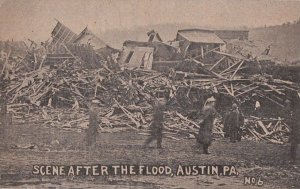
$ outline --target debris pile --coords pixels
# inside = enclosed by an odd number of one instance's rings
[[[92,36],[94,41],[100,44],[99,39],[86,28],[80,35],[80,39],[74,34],[70,38],[74,39],[74,44],[66,44],[53,41],[49,44],[61,46],[65,52],[58,54],[48,54],[44,56],[38,55],[36,48],[28,51],[26,62],[22,59],[12,58],[8,55],[2,62],[1,83],[3,83],[1,90],[9,110],[14,116],[14,122],[29,122],[41,124],[45,126],[82,131],[88,127],[88,109],[92,99],[96,99],[100,102],[99,107],[99,129],[106,132],[111,132],[131,128],[139,131],[142,135],[151,123],[153,111],[152,104],[154,99],[165,93],[170,97],[167,108],[164,134],[169,138],[180,140],[184,138],[193,138],[199,127],[199,112],[203,106],[206,99],[212,95],[217,98],[217,109],[220,114],[215,124],[214,133],[223,136],[222,117],[233,102],[237,103],[246,117],[246,121],[243,127],[243,137],[246,138],[277,143],[285,142],[287,134],[290,130],[281,111],[284,107],[285,99],[293,99],[299,92],[299,84],[289,81],[277,79],[272,75],[265,74],[260,67],[261,63],[256,59],[222,52],[215,48],[205,51],[200,42],[196,43],[201,46],[201,56],[180,56],[182,59],[160,61],[158,48],[153,46],[153,51],[138,55],[140,61],[146,62],[153,61],[148,57],[154,56],[154,65],[165,64],[164,69],[157,71],[140,67],[125,69],[124,62],[117,61],[118,57],[114,57],[112,61],[96,57],[100,55],[86,44],[75,45],[76,40],[85,43],[87,36]],[[88,47],[94,56],[80,55],[79,49]],[[52,38],[58,40],[59,33],[57,28],[68,30],[64,25],[58,24]],[[127,54],[134,57],[130,49]],[[14,65],[11,70],[8,69],[9,65]],[[101,42],[104,49],[108,47]],[[145,43],[138,43],[139,47]],[[147,60],[144,55],[148,54]],[[173,51],[173,47],[168,47]],[[136,48],[136,52],[141,52]],[[128,58],[124,54],[124,59]]]

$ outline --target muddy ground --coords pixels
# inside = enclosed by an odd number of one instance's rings
[[[97,144],[95,150],[87,150],[83,144],[84,133],[71,130],[67,131],[59,128],[48,128],[35,124],[27,124],[15,124],[5,131],[5,137],[2,132],[0,155],[0,188],[49,188],[53,189],[60,188],[139,188],[203,188],[300,188],[300,154],[296,161],[292,163],[288,156],[289,148],[289,144],[281,145],[245,140],[239,143],[229,143],[225,138],[216,138],[210,149],[211,154],[207,155],[197,152],[194,140],[188,139],[178,141],[169,139],[163,139],[163,149],[159,150],[154,148],[144,148],[143,143],[148,136],[138,134],[140,131],[129,130],[116,132],[102,132],[97,135]],[[240,175],[231,177],[221,176],[206,176],[202,175],[181,177],[177,176],[93,176],[38,176],[32,174],[34,164],[66,165],[117,164],[150,165],[167,165],[172,167],[176,167],[180,164],[185,165],[235,165]],[[255,185],[244,185],[244,176],[251,176],[260,177],[264,184],[262,187]]]

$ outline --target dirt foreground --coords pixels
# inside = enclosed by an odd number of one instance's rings
[[[68,131],[56,128],[46,128],[39,125],[25,124],[27,125],[14,125],[6,130],[6,136],[2,137],[0,153],[0,188],[109,188],[175,188],[223,188],[300,188],[300,154],[293,164],[288,158],[289,145],[280,145],[244,140],[239,143],[229,143],[227,139],[217,138],[210,149],[211,155],[200,154],[196,149],[195,140],[179,140],[163,139],[163,149],[144,148],[143,143],[148,136],[140,135],[140,131],[129,130],[114,132],[101,131],[98,136],[95,150],[87,150],[83,144],[85,133],[71,130]],[[134,175],[102,176],[42,176],[33,174],[33,165],[97,165],[166,165],[174,169],[180,165],[234,165],[238,172],[238,176],[199,175],[193,176],[173,176]],[[263,187],[257,184],[249,185],[244,185],[244,175],[264,182]]]

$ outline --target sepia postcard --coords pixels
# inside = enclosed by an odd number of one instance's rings
[[[300,64],[300,0],[80,0],[0,0],[0,188],[11,189],[162,189],[194,189],[198,188],[219,189],[273,189],[300,188]]]

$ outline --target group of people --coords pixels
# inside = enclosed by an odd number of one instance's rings
[[[199,115],[199,124],[200,126],[199,131],[196,135],[196,140],[200,148],[202,146],[204,154],[209,154],[208,148],[211,144],[212,140],[212,134],[215,117],[217,116],[217,112],[215,107],[216,103],[216,99],[213,97],[209,97],[206,101]],[[241,141],[241,135],[240,128],[244,123],[244,118],[237,105],[233,104],[231,109],[226,115],[224,121],[224,129],[225,137],[229,137],[231,142]],[[157,140],[157,148],[162,148],[162,135],[164,118],[163,117],[163,112],[165,108],[166,99],[157,100],[154,106],[154,111],[152,123],[150,125],[150,134],[149,138],[145,142],[145,146],[147,146],[153,141]]]
[[[198,121],[198,125],[200,126],[199,130],[197,134],[195,134],[197,143],[199,147],[203,149],[203,154],[210,154],[208,149],[212,142],[212,137],[213,131],[214,121],[217,115],[216,106],[216,99],[213,97],[209,97],[206,101],[203,107],[200,112]],[[144,143],[146,148],[151,142],[156,141],[157,143],[157,148],[162,148],[163,131],[164,117],[164,112],[166,108],[167,98],[158,98],[152,101],[153,111],[154,109],[153,117],[152,121],[149,127],[150,131],[150,135]],[[229,138],[230,142],[236,142],[241,141],[241,128],[244,124],[244,118],[243,114],[236,103],[233,103],[229,111],[224,115],[223,120],[224,129],[223,130],[225,138]],[[88,146],[93,146],[96,142],[97,124],[97,112],[93,102],[90,109],[90,124],[87,130],[87,140]],[[296,157],[296,150],[299,142],[299,138],[300,132],[297,131],[300,129],[297,125],[299,121],[296,123],[291,123],[292,128],[291,137],[291,157],[294,158]],[[293,120],[295,117],[295,113],[289,110],[287,106],[287,113],[292,118],[285,118],[288,120]],[[290,103],[286,102],[288,107]]]
[[[215,107],[216,105],[216,99],[213,97],[209,97],[206,101],[202,109],[200,116],[200,124],[199,122],[200,127],[199,130],[198,135],[196,135],[197,142],[203,149],[203,153],[205,154],[209,154],[208,148],[211,144],[212,140],[212,134],[215,117],[217,116],[217,112]],[[231,108],[225,115],[223,120],[224,130],[223,128],[225,138],[230,138],[231,143],[232,142],[241,141],[241,127],[244,123],[244,117],[237,105],[234,102]]]
[[[212,136],[213,132],[214,121],[217,115],[216,107],[216,99],[213,97],[209,97],[206,101],[198,116],[200,118],[198,122],[200,127],[198,133],[195,135],[198,146],[203,149],[203,153],[206,154],[210,153],[208,149],[212,142]],[[233,103],[231,107],[225,114],[223,118],[223,123],[224,127],[223,130],[225,138],[229,138],[230,142],[236,142],[241,141],[242,131],[241,127],[244,125],[244,116],[239,107],[236,103]],[[165,99],[162,101],[157,101],[154,107],[153,121],[150,126],[150,134],[149,138],[145,141],[145,146],[148,146],[150,142],[157,140],[157,148],[162,148],[162,139],[163,123],[164,121],[163,116],[163,112],[165,108]],[[290,140],[291,144],[290,153],[292,159],[296,159],[296,153],[300,139],[300,134],[299,119],[300,118],[296,119],[295,112],[290,107],[290,102],[288,99],[285,103],[285,109],[287,116],[285,116],[285,119],[291,127],[292,131],[291,132]],[[299,113],[299,108],[297,109]]]

